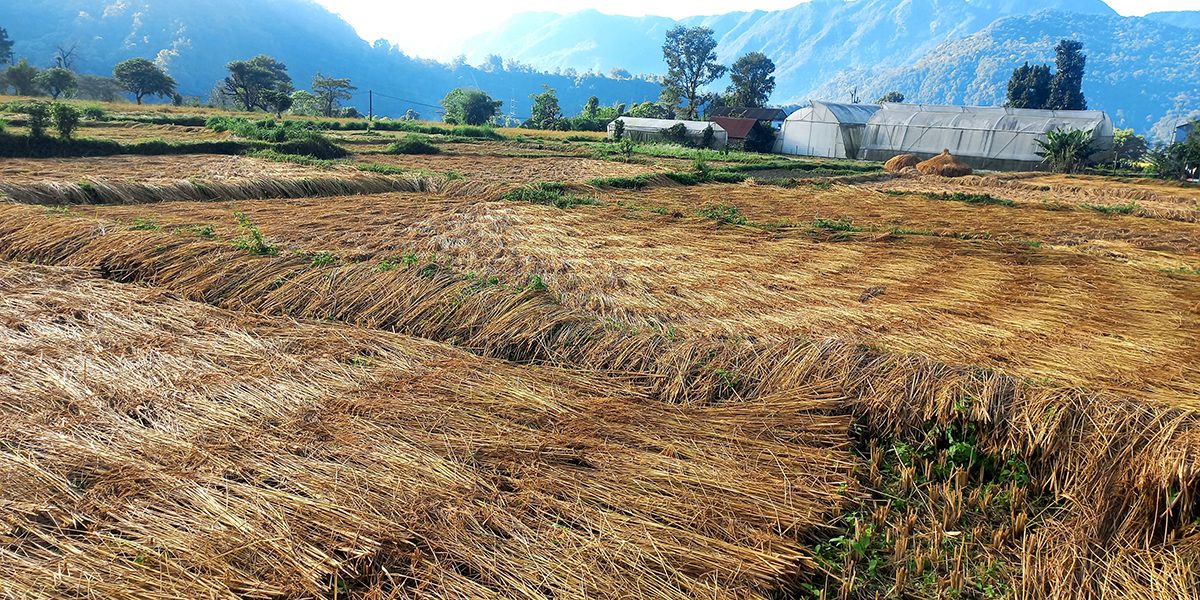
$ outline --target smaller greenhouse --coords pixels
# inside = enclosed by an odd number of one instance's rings
[[[783,154],[831,158],[857,158],[866,124],[871,117],[881,107],[873,104],[843,104],[819,101],[813,101],[810,105],[791,114],[784,122],[781,136],[782,142],[778,147]]]
[[[707,147],[711,149],[725,149],[728,144],[728,133],[719,124],[710,122],[626,117],[621,117],[608,124],[608,138],[614,139],[618,120],[624,124],[623,136],[636,142],[666,142],[687,143],[697,147],[704,147],[705,130],[712,127],[712,141]]]
[[[1039,141],[1046,141],[1046,131],[1072,129],[1091,131],[1095,149],[1103,152],[1112,148],[1113,124],[1103,111],[1059,111],[1020,109],[1000,107],[949,106],[886,103],[869,120],[858,157],[865,160],[884,161],[901,154],[913,154],[924,161],[945,151],[976,169],[1004,171],[1034,170],[1042,167]]]

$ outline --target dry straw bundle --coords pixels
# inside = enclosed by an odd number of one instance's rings
[[[553,598],[750,598],[790,583],[808,559],[797,537],[836,514],[844,498],[835,489],[849,487],[845,417],[827,415],[838,399],[830,390],[808,387],[725,407],[682,408],[649,401],[630,387],[550,369],[509,366],[426,341],[354,328],[250,317],[195,305],[153,289],[124,287],[67,270],[0,265],[0,595],[32,599],[91,594],[109,598],[358,597]]]
[[[943,153],[928,160],[919,163],[915,166],[919,172],[924,175],[934,175],[944,177],[960,177],[973,174],[973,171],[970,166],[962,162],[950,154],[948,149],[944,149]]]
[[[909,167],[916,167],[921,161],[915,155],[909,154],[902,154],[893,157],[885,162],[884,169],[889,172],[900,172]]]

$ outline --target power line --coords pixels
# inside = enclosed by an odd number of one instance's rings
[[[374,93],[382,97],[387,98],[420,106],[428,107],[438,109],[442,108],[439,106],[410,100],[396,97],[381,93]]]

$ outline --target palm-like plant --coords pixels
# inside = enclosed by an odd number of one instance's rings
[[[1093,130],[1082,130],[1071,128],[1059,130],[1051,130],[1046,132],[1046,140],[1036,140],[1042,150],[1035,154],[1043,158],[1043,162],[1049,165],[1052,171],[1060,173],[1077,173],[1083,170],[1088,164],[1090,156],[1097,152],[1092,147],[1092,141]]]

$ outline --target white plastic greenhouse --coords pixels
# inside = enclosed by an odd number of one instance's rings
[[[713,141],[709,148],[714,149],[725,149],[728,143],[728,133],[719,124],[711,122],[625,117],[621,117],[617,120],[624,122],[624,136],[636,142],[656,142],[666,140],[663,131],[673,127],[678,124],[682,124],[685,128],[685,140],[696,146],[700,146],[704,136],[704,130],[711,126],[713,130]],[[608,124],[608,137],[613,139],[616,126],[616,120]]]
[[[1092,132],[1095,150],[1106,151],[1112,148],[1113,124],[1103,111],[1058,111],[1019,109],[997,107],[946,106],[884,103],[867,124],[858,158],[883,162],[899,154],[913,154],[924,161],[947,150],[954,156],[976,169],[1008,171],[1038,169],[1042,162],[1038,140],[1044,141],[1046,131],[1072,128]]]
[[[785,154],[832,158],[857,158],[866,124],[873,114],[881,109],[876,104],[847,104],[813,101],[810,106],[795,111],[784,121],[779,150]]]

